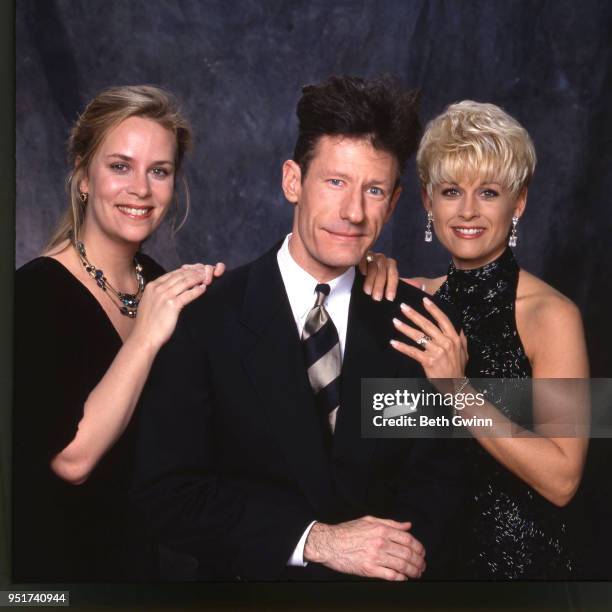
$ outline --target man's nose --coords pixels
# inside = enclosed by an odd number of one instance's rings
[[[354,224],[359,224],[364,220],[365,216],[364,208],[365,204],[365,200],[364,195],[360,189],[355,188],[351,190],[351,192],[347,194],[342,206],[341,215],[342,219],[347,220]]]

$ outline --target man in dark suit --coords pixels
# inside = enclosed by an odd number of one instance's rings
[[[424,376],[420,365],[389,347],[401,301],[422,312],[423,292],[402,283],[395,302],[374,300],[363,293],[363,281],[354,268],[375,241],[395,208],[401,190],[399,179],[408,157],[414,152],[419,134],[414,95],[387,82],[335,76],[319,85],[305,87],[298,108],[300,132],[293,159],[284,163],[282,189],[295,208],[293,231],[283,242],[254,262],[223,275],[201,300],[191,303],[182,314],[174,336],[158,355],[142,400],[135,496],[166,546],[196,558],[199,579],[276,580],[369,577],[396,581],[441,573],[451,549],[452,520],[461,498],[461,468],[449,439],[374,439],[361,436],[360,379]]]

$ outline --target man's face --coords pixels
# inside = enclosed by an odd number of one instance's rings
[[[394,188],[398,174],[398,163],[392,154],[374,148],[367,139],[338,136],[322,136],[318,142],[306,175],[303,179],[298,165],[290,159],[283,165],[283,189],[288,200],[295,204],[293,233],[289,246],[292,256],[301,267],[321,282],[331,280],[359,262],[378,237],[384,225],[391,215],[401,192],[400,187]]]

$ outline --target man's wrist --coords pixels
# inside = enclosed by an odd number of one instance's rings
[[[316,521],[311,521],[307,527],[304,531],[293,552],[287,563],[288,566],[297,567],[304,567],[308,565],[308,563],[304,558],[304,549],[307,538],[310,532]]]
[[[326,544],[329,539],[331,526],[320,522],[315,522],[310,531],[306,540],[303,557],[304,561],[320,563],[324,563],[326,556],[325,552]]]

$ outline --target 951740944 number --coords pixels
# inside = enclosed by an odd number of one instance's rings
[[[0,591],[0,606],[69,606],[70,602],[69,591],[36,591],[16,590],[14,591]]]

